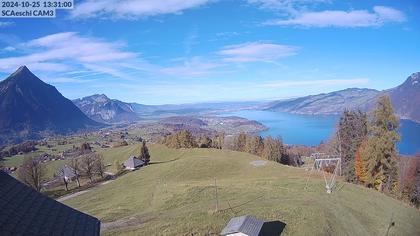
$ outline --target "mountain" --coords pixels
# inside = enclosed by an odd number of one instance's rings
[[[38,138],[43,133],[57,133],[62,134],[101,126],[102,125],[90,119],[85,115],[68,99],[63,96],[55,87],[45,83],[32,73],[26,66],[22,66],[3,81],[0,84],[0,143],[11,142],[17,142],[26,138]]]
[[[256,109],[261,106],[264,102],[256,101],[245,101],[243,102],[209,102],[197,103],[175,104],[153,105],[147,105],[132,103],[131,104],[135,112],[136,112],[143,116],[161,116],[184,115],[191,115],[216,113],[234,111],[244,109]]]
[[[262,107],[265,110],[288,112],[300,114],[309,114],[313,115],[326,114],[339,114],[345,109],[360,109],[364,111],[368,111],[374,108],[376,105],[377,98],[381,95],[389,95],[395,112],[400,118],[413,120],[420,123],[420,72],[417,72],[408,77],[404,83],[394,88],[382,91],[370,89],[351,88],[334,92],[308,96],[297,98],[272,102]]]
[[[293,113],[304,114],[340,114],[345,109],[358,109],[367,110],[372,102],[376,100],[377,96],[382,92],[376,90],[370,89],[351,88],[329,93],[324,93],[316,95],[312,95],[298,98],[272,102],[265,107],[266,110],[289,112]]]
[[[73,103],[88,116],[92,119],[99,122],[112,123],[120,123],[131,122],[139,119],[138,114],[134,110],[132,104],[123,102],[115,99],[109,99],[106,95],[102,94],[97,94],[89,96],[79,99],[73,100]]]
[[[385,91],[390,96],[393,106],[393,107],[396,112],[401,118],[413,120],[413,121],[420,122],[420,71],[409,76],[404,83],[392,89]]]

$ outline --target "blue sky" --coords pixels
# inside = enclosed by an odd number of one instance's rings
[[[279,0],[169,0],[162,1],[147,0],[89,0],[76,2],[74,10],[59,10],[55,19],[0,19],[0,77],[4,79],[19,66],[25,64],[41,79],[57,87],[62,94],[70,99],[101,93],[120,100],[150,104],[184,103],[210,101],[271,100],[332,91],[352,87],[365,87],[377,89],[385,89],[400,85],[411,73],[420,71],[420,4],[417,0],[387,1]]]

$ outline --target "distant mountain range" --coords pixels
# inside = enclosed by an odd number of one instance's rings
[[[109,99],[106,95],[102,94],[96,94],[91,96],[90,96],[79,99],[73,100],[73,103],[90,118],[96,121],[104,123],[121,123],[134,121],[139,119],[139,115],[135,111],[132,104],[123,102],[115,99]]]
[[[82,98],[73,100],[73,103],[89,117],[96,121],[106,123],[126,123],[135,121],[141,119],[171,117],[169,116],[206,114],[223,111],[228,111],[237,109],[256,108],[260,106],[263,102],[225,102],[203,103],[179,104],[153,105],[147,105],[136,103],[129,103],[114,99],[109,98],[103,94],[97,94]]]
[[[386,91],[383,91],[390,96],[393,106],[393,107],[396,112],[401,118],[408,119],[418,122],[420,122],[420,72],[417,72],[408,77],[404,83],[396,87]]]
[[[258,109],[305,114],[339,114],[345,109],[359,109],[367,111],[375,107],[378,96],[385,94],[390,96],[395,112],[402,118],[420,122],[420,72],[412,74],[403,84],[394,88],[382,91],[370,89],[351,88],[334,92],[266,103],[258,102],[224,102],[169,105],[146,105],[135,103],[129,103],[109,98],[103,94],[98,94],[71,101],[60,94],[55,87],[45,83],[33,74],[27,67],[23,66],[0,83],[0,143],[17,142],[30,138],[37,138],[47,134],[65,134],[73,132],[101,127],[106,123],[127,123],[136,121],[140,119],[153,119],[181,115],[206,115],[243,109]]]
[[[408,77],[404,83],[394,88],[382,91],[370,89],[351,88],[343,90],[327,93],[271,102],[262,107],[262,109],[266,110],[287,112],[299,114],[309,114],[313,115],[328,114],[339,114],[346,109],[359,109],[363,111],[368,111],[374,108],[378,97],[385,94],[390,96],[394,110],[400,118],[409,119],[420,123],[420,72],[417,72]]]
[[[313,95],[292,99],[270,102],[265,109],[267,110],[287,112],[293,113],[318,115],[321,114],[339,114],[345,109],[358,109],[367,110],[371,103],[375,101],[380,91],[370,89],[351,88],[329,93],[324,93],[316,95]]]
[[[45,83],[37,77],[24,65],[3,81],[0,82],[0,143],[13,142],[18,142],[21,140],[29,138],[38,138],[41,133],[52,133],[65,134],[86,129],[100,127],[100,124],[90,119],[82,112],[68,99],[61,95],[55,87]]]

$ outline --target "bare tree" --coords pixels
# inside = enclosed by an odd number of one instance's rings
[[[70,162],[70,166],[72,169],[75,176],[76,181],[78,185],[78,187],[82,186],[80,184],[80,174],[82,170],[81,168],[81,164],[79,159],[77,158],[72,158]]]
[[[93,156],[95,156],[95,161],[94,165],[95,169],[95,173],[99,174],[102,177],[100,178],[104,178],[105,169],[104,160],[103,162],[103,157],[97,154]]]
[[[81,157],[82,165],[83,172],[85,176],[86,176],[90,179],[91,183],[93,181],[93,177],[95,173],[95,168],[96,154],[88,154]]]
[[[66,175],[65,170],[64,168],[61,168],[58,173],[58,177],[59,176],[61,177],[63,181],[65,186],[65,190],[68,191],[68,180]]]
[[[22,165],[18,170],[18,177],[22,182],[38,191],[40,191],[42,186],[42,180],[44,179],[45,175],[45,171],[43,166],[42,166],[40,158],[36,157],[28,156],[24,158],[24,161]]]

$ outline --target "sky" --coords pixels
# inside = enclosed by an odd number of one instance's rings
[[[351,87],[370,88],[381,90],[399,85],[412,73],[420,71],[420,0],[387,1],[305,0],[88,0],[77,1],[73,10],[57,10],[57,18],[0,18],[0,80],[4,79],[21,65],[25,65],[42,80],[55,86],[65,96],[71,99],[102,93],[119,100],[147,104],[173,104],[218,101],[247,101],[280,99],[334,91]]]

